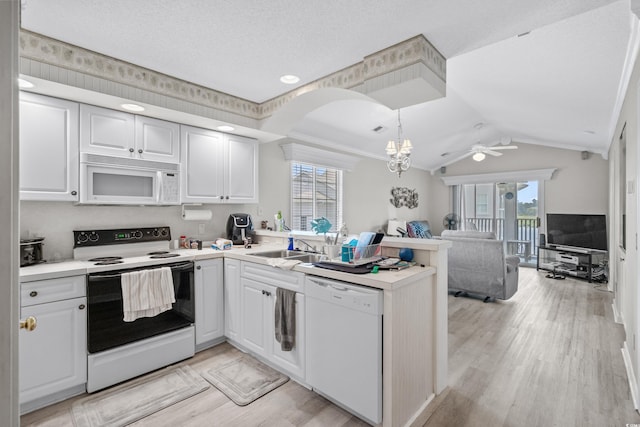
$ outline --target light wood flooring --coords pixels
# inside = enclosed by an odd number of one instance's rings
[[[476,299],[449,296],[449,387],[433,401],[428,412],[414,425],[427,427],[462,426],[512,427],[531,426],[623,426],[640,422],[640,417],[633,407],[620,349],[625,337],[622,326],[614,323],[611,306],[612,295],[593,284],[570,279],[559,281],[545,278],[545,273],[522,267],[520,271],[519,290],[510,300],[486,304]],[[238,407],[214,387],[131,425],[140,427],[187,426],[359,426],[366,425],[321,397],[290,380],[279,388],[245,407]],[[76,397],[21,417],[22,426],[72,426],[70,407]],[[227,343],[202,352],[185,362],[197,371],[212,357],[233,357],[238,351]]]

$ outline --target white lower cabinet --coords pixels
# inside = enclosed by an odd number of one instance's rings
[[[36,329],[29,331],[21,328],[19,336],[19,381],[21,412],[26,413],[84,391],[87,378],[87,356],[86,333],[87,318],[85,284],[85,276],[69,277],[21,283],[21,304],[20,317],[22,321],[32,315],[37,321]]]
[[[196,350],[200,350],[215,343],[224,336],[224,290],[223,259],[213,259],[195,262],[195,315],[195,330]]]
[[[277,366],[290,375],[303,380],[305,373],[304,364],[305,356],[304,325],[305,313],[304,294],[296,292],[296,332],[294,348],[290,351],[281,351],[280,343],[275,340],[275,319],[276,287],[242,276],[241,281],[242,292],[241,299],[242,322],[241,345],[250,351]]]

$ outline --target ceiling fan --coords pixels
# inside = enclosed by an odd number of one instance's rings
[[[487,146],[480,144],[474,144],[469,150],[462,158],[472,156],[473,160],[477,161],[481,161],[485,159],[487,154],[496,157],[503,155],[499,150],[508,150],[517,149],[518,147],[514,145]]]

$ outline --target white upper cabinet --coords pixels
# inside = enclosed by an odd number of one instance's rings
[[[181,130],[181,167],[182,203],[254,203],[258,202],[257,179],[258,143],[253,139],[224,134],[210,130],[182,125]]]
[[[258,143],[254,140],[248,138],[232,135],[227,135],[227,151],[226,156],[228,160],[228,169],[226,175],[226,188],[225,201],[237,203],[258,203],[258,197],[257,181],[258,171]]]
[[[78,103],[30,93],[22,92],[20,96],[20,200],[68,201],[78,201],[78,115],[79,107]]]
[[[175,163],[179,163],[179,124],[94,106],[82,104],[80,110],[80,145],[81,151],[90,153]]]
[[[135,130],[136,150],[140,157],[144,159],[161,161],[175,163],[179,163],[180,159],[179,141],[180,135],[180,128],[179,124],[142,116],[135,116]]]

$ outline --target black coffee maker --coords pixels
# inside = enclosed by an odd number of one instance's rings
[[[245,213],[234,213],[229,216],[226,227],[227,239],[231,240],[234,245],[246,244],[247,237],[254,241],[253,226],[251,216]]]

